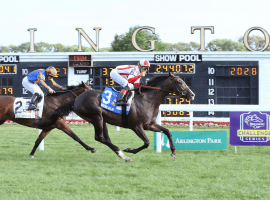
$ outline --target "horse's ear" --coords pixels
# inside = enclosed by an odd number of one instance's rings
[[[86,83],[87,86],[89,86],[90,81],[88,80]]]
[[[171,76],[175,77],[175,75],[171,72],[169,72],[169,76]]]

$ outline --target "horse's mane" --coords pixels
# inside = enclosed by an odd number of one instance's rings
[[[66,90],[55,90],[55,93],[48,93],[44,96],[56,96],[60,95],[64,93],[66,93],[73,90],[84,87],[83,81],[82,83],[76,86],[72,85],[73,86],[65,86]]]
[[[155,86],[157,86],[159,82],[166,80],[169,76],[167,75],[162,75],[158,76],[154,76],[151,80],[147,82],[147,86],[157,87]],[[141,90],[142,92],[145,91],[151,90],[153,89],[143,88],[142,86]]]
[[[168,78],[168,76],[164,75],[160,76],[157,76],[153,77],[149,82],[148,80],[147,86],[156,86],[159,82],[164,80]]]

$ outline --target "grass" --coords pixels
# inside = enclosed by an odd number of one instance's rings
[[[35,158],[28,157],[38,135],[37,129],[29,128],[15,124],[5,124],[0,127],[0,199],[92,199],[126,199],[208,199],[270,199],[270,193],[268,188],[270,184],[270,175],[269,171],[270,159],[268,146],[238,146],[236,154],[233,146],[229,146],[228,150],[214,151],[176,151],[176,158],[174,162],[170,157],[171,151],[165,151],[157,154],[153,149],[153,132],[146,132],[151,143],[148,149],[142,151],[137,154],[126,154],[134,160],[128,163],[120,159],[106,146],[94,140],[94,130],[92,125],[70,125],[73,131],[89,146],[96,148],[100,152],[93,154],[85,150],[76,142],[62,132],[54,129],[45,139],[45,151],[36,151]],[[120,132],[116,131],[114,126],[109,126],[109,131],[112,142],[121,149],[129,148],[136,148],[142,145],[142,141],[130,130],[122,128]],[[229,134],[229,128],[211,128],[194,128],[194,130],[226,130]],[[166,126],[171,131],[189,130],[187,128]]]

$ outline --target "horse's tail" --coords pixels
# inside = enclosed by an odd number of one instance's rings
[[[47,117],[41,121],[34,120],[33,125],[41,127],[48,127],[56,123],[57,120],[61,117],[69,115],[73,110],[75,99],[61,106],[57,109],[48,117]]]

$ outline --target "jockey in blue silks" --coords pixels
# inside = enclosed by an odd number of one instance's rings
[[[33,95],[31,99],[31,101],[29,105],[29,110],[35,110],[37,107],[37,103],[41,101],[44,96],[44,94],[43,92],[37,84],[38,84],[42,87],[47,89],[49,92],[50,93],[55,93],[55,91],[50,87],[46,84],[46,81],[50,81],[54,87],[59,89],[63,89],[63,87],[56,83],[53,79],[53,77],[58,77],[56,69],[52,66],[51,66],[46,69],[47,70],[39,69],[34,71],[30,73],[23,79],[22,83],[23,87],[32,93]]]

